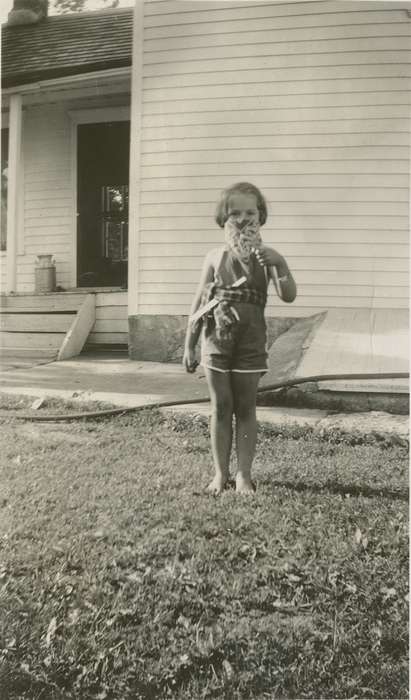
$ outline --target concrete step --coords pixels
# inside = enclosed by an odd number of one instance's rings
[[[62,293],[40,294],[29,294],[20,294],[2,295],[0,298],[0,313],[46,313],[59,311],[62,312],[77,312],[84,301],[87,295],[82,293]]]
[[[7,332],[32,333],[66,333],[70,327],[76,312],[73,311],[61,313],[55,312],[48,313],[42,312],[25,312],[15,313],[6,311],[0,314],[0,330]]]
[[[71,332],[72,325],[78,317],[78,313],[81,307],[90,296],[84,293],[53,293],[51,294],[23,294],[3,295],[0,299],[0,344],[2,360],[5,356],[9,362],[14,358],[45,362],[57,359],[58,354]]]
[[[10,352],[11,349],[18,349],[43,350],[47,349],[51,352],[59,349],[65,337],[66,332],[56,332],[52,333],[44,332],[14,332],[2,331],[0,334],[0,347],[5,351]]]
[[[38,361],[42,362],[54,361],[57,357],[58,349],[23,347],[14,347],[4,348],[1,344],[1,335],[0,338],[0,346],[1,350],[0,354],[1,358],[1,363],[3,367],[8,366],[12,366],[16,360],[22,360],[24,362],[30,363]]]

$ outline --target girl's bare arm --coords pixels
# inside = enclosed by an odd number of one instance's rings
[[[258,261],[269,268],[270,277],[273,281],[277,293],[280,299],[285,302],[290,303],[295,300],[297,293],[297,287],[291,272],[284,257],[279,254],[276,250],[268,247],[264,247],[255,251],[255,253]]]
[[[295,281],[291,272],[288,267],[286,260],[283,257],[281,264],[269,268],[269,272],[274,284],[277,294],[281,300],[287,303],[292,303],[295,299],[297,295],[297,289]]]
[[[185,343],[185,350],[183,362],[188,370],[193,364],[193,356],[199,337],[201,329],[201,324],[198,323],[193,326],[190,320],[192,315],[197,311],[200,306],[202,296],[205,286],[214,280],[214,251],[210,251],[205,258],[198,286],[190,310],[190,316],[188,322]]]

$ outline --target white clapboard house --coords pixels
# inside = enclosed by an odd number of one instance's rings
[[[7,216],[2,216],[1,263],[1,290],[3,294],[2,339],[4,349],[17,355],[36,351],[40,357],[57,355],[79,310],[83,308],[74,350],[79,351],[79,343],[127,345],[128,333],[127,310],[127,255],[131,69],[133,8],[46,17],[40,4],[34,23],[29,13],[19,21],[21,11],[9,14],[9,23],[2,27],[2,211],[7,197]],[[34,295],[36,256],[50,254],[55,260],[58,294]]]
[[[290,306],[270,295],[267,312],[271,327],[285,331],[299,319],[324,315],[307,343],[298,373],[407,371],[408,246],[409,228],[411,4],[402,2],[291,2],[172,0],[137,0],[135,8],[62,16],[39,16],[35,24],[12,24],[3,26],[3,167],[8,169],[7,218],[1,251],[5,342],[16,350],[36,335],[39,350],[49,351],[57,331],[58,310],[83,309],[83,344],[128,345],[132,359],[178,360],[187,315],[204,254],[222,240],[212,216],[221,189],[236,181],[250,180],[262,189],[270,205],[263,238],[286,256],[298,284],[298,299]],[[35,267],[38,254],[52,254],[56,261],[58,293],[34,296]],[[406,384],[390,382],[390,389],[406,391]],[[48,319],[47,302],[54,313]],[[39,308],[39,314],[22,312]]]

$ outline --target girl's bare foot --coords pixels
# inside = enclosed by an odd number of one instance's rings
[[[236,479],[236,492],[240,494],[250,495],[254,495],[255,491],[256,491],[255,486],[249,477],[245,477],[241,474],[237,474]]]
[[[216,475],[212,481],[206,489],[206,492],[215,495],[220,495],[224,490],[226,486],[228,480],[228,476],[222,475]]]

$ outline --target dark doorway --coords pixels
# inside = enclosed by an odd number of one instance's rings
[[[130,126],[129,122],[112,122],[104,123],[78,125],[77,170],[77,263],[78,287],[105,286],[127,287],[129,154]]]

